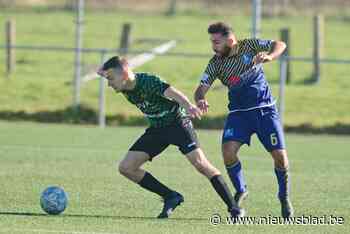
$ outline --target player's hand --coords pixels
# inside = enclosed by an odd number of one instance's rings
[[[259,52],[253,59],[253,63],[256,64],[258,64],[268,62],[273,60],[272,56],[269,55],[265,52]]]
[[[208,111],[209,106],[208,102],[204,99],[203,99],[201,100],[200,100],[196,103],[198,108],[203,112],[201,113],[207,113]]]
[[[190,104],[186,109],[186,110],[188,114],[191,118],[196,118],[201,119],[202,111],[196,106],[192,104]]]

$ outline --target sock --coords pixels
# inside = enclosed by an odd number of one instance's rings
[[[164,197],[168,195],[173,192],[173,191],[163,184],[150,174],[151,173],[146,172],[144,176],[140,182],[139,183],[140,186],[147,190],[157,194],[162,197]]]
[[[283,169],[275,168],[275,172],[277,179],[279,188],[278,197],[281,200],[287,199],[288,198],[289,190],[289,182],[288,178],[289,176],[288,169]]]
[[[234,187],[238,193],[241,193],[246,191],[246,185],[244,179],[241,165],[240,161],[237,162],[229,166],[226,166],[227,172],[231,180]]]
[[[235,206],[235,203],[231,193],[229,190],[229,189],[222,176],[220,175],[216,175],[211,178],[210,181],[215,190],[225,203],[227,206],[229,211],[231,208]]]

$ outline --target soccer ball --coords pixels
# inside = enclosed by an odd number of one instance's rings
[[[68,202],[68,198],[67,195],[63,189],[59,187],[55,186],[53,186],[46,188],[42,193],[40,199],[40,204],[42,209],[48,214],[53,215],[57,215],[63,212],[67,206]]]

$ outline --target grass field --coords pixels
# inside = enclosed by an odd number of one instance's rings
[[[224,20],[233,24],[238,38],[249,37],[250,18],[235,11],[235,15],[209,15],[197,12],[179,14],[175,17],[167,17],[158,13],[154,14],[148,13],[141,14],[113,11],[87,11],[85,15],[83,47],[101,47],[118,48],[121,25],[125,22],[133,23],[132,39],[146,38],[181,39],[173,52],[211,53],[210,46],[206,29],[208,24],[216,20]],[[10,80],[5,79],[4,66],[0,66],[0,93],[0,115],[3,119],[18,111],[29,113],[63,110],[72,103],[73,53],[25,51],[16,51],[17,67]],[[322,64],[322,80],[318,86],[304,85],[305,81],[309,80],[312,73],[312,64],[296,62],[292,65],[292,84],[286,89],[286,107],[285,122],[287,126],[299,126],[303,124],[309,124],[315,127],[335,126],[338,122],[350,127],[349,102],[350,98],[348,72],[348,65]],[[74,13],[60,10],[50,11],[37,9],[22,11],[10,9],[0,9],[0,23],[10,18],[16,20],[17,44],[22,45],[74,46]],[[190,58],[161,56],[136,70],[156,73],[191,97],[209,58]],[[290,50],[292,55],[310,57],[312,53],[312,15],[300,17],[267,18],[262,21],[263,38],[279,39],[279,31],[283,26],[291,29],[291,45]],[[344,48],[350,48],[350,42],[347,38],[349,23],[326,16],[324,57],[331,58],[347,59],[348,55]],[[226,91],[219,86],[217,81],[214,89],[209,92],[208,97],[211,106],[209,117],[223,116],[226,112]],[[138,112],[122,98],[116,96],[110,89],[107,94],[107,115],[120,114],[137,116]],[[82,87],[81,99],[83,104],[95,110],[98,104],[98,82],[92,81]],[[274,96],[278,95],[278,62],[265,65],[267,77],[272,86]],[[100,64],[100,54],[84,54],[84,73],[90,72],[89,66]],[[141,44],[133,44],[132,49],[149,49],[153,45]],[[0,53],[0,60],[4,62],[4,53]],[[3,22],[0,26],[0,31],[5,31]],[[4,44],[4,37],[0,37],[0,44]]]
[[[287,135],[287,140],[292,174],[292,196],[297,216],[306,215],[318,216],[329,215],[344,217],[345,225],[327,226],[308,225],[298,226],[226,225],[210,226],[208,219],[214,212],[226,216],[226,209],[206,179],[198,174],[175,148],[170,148],[151,163],[147,164],[146,168],[168,185],[184,194],[186,203],[179,207],[169,220],[158,220],[154,218],[160,211],[162,204],[156,196],[131,183],[117,173],[116,162],[122,158],[131,143],[143,132],[143,128],[110,128],[103,130],[92,127],[84,127],[0,122],[0,233],[69,233],[82,234],[93,233],[97,234],[118,233],[274,233],[349,233],[350,203],[349,171],[350,137],[299,135]],[[268,215],[279,216],[279,204],[276,198],[276,181],[272,168],[272,161],[254,137],[252,148],[244,147],[241,156],[251,197],[245,203],[249,216],[259,217]],[[40,192],[50,185],[61,185],[68,193],[70,201],[67,210],[61,216],[46,216],[40,208],[39,201]],[[211,161],[224,173],[224,169],[220,154],[220,131],[198,131],[204,149]]]

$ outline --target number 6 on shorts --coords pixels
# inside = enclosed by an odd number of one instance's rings
[[[270,136],[271,144],[272,145],[274,146],[278,144],[278,139],[276,135],[276,133],[272,133]]]

